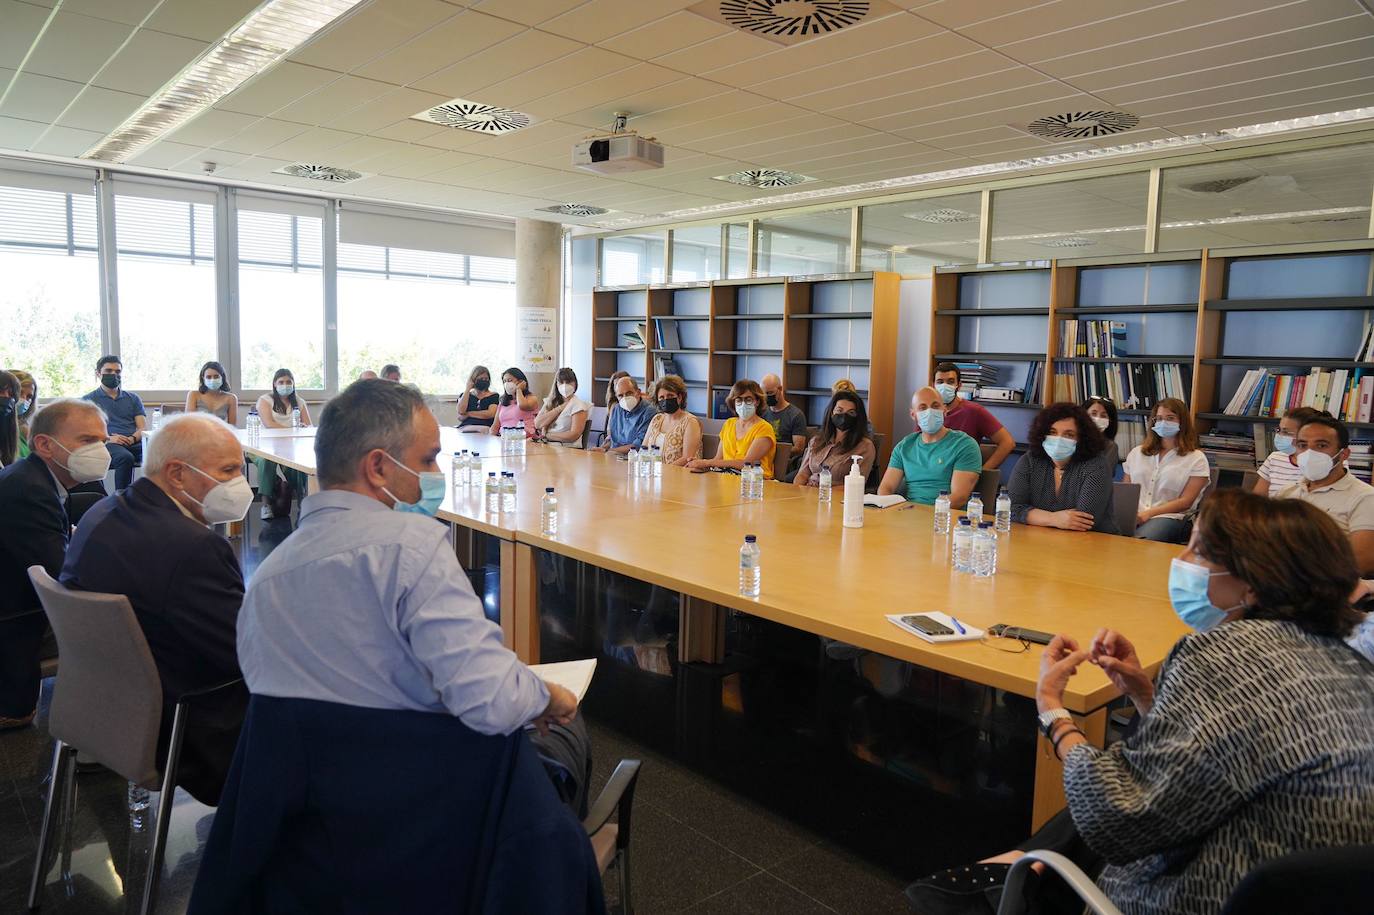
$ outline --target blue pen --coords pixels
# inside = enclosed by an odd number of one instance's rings
[[[954,617],[950,616],[949,618],[960,635],[967,634],[964,626]]]

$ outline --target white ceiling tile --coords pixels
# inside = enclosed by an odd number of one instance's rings
[[[429,122],[416,120],[408,116],[383,127],[371,131],[372,135],[409,143],[420,142],[447,129]]]
[[[94,84],[119,91],[151,95],[159,90],[206,49],[206,43],[190,39],[141,28],[93,79]]]
[[[0,23],[4,24],[0,31],[0,68],[17,69],[48,18],[50,11],[37,6],[15,0],[0,0]]]
[[[131,27],[85,16],[59,11],[36,45],[24,68],[28,72],[80,82],[88,81],[133,31]]]
[[[642,62],[623,71],[596,79],[574,82],[571,87],[523,104],[522,109],[538,117],[553,118],[592,106],[611,112],[620,110],[632,113],[642,110],[628,101],[628,97],[637,95],[651,110],[659,106],[650,100],[656,87],[681,80],[681,75],[675,71]],[[602,121],[609,127],[610,116]]]
[[[317,127],[291,138],[264,151],[267,156],[293,161],[314,161],[328,163],[328,155],[332,150],[350,141],[357,139],[359,135]]]
[[[391,164],[381,169],[384,173],[395,177],[416,179],[425,177],[446,170],[481,161],[479,157],[468,154],[425,147],[415,147],[415,160],[402,164]]]
[[[198,157],[203,153],[203,149],[197,146],[171,142],[165,140],[154,144],[141,152],[130,160],[131,164],[142,167],[168,169],[192,157]]]
[[[656,63],[693,75],[704,74],[718,68],[757,58],[778,51],[778,45],[765,39],[738,31],[732,31],[719,37],[707,40],[683,50],[669,53],[652,60]]]
[[[17,74],[11,82],[9,92],[0,108],[0,115],[52,124],[83,88],[83,84],[25,72]]]
[[[1042,36],[1049,36],[1082,26],[1087,21],[1081,3],[1076,0],[1059,0],[1051,3],[1037,3],[1027,8],[958,28],[959,33],[989,47],[997,47]],[[1198,15],[1198,7],[1189,8],[1185,0],[1098,0],[1093,5],[1091,21],[1096,23],[1139,12],[1151,7],[1164,8],[1178,21],[1190,15]]]
[[[353,71],[357,75],[399,85],[409,84],[523,31],[525,26],[468,9]]]
[[[581,4],[585,0],[521,0],[517,4],[507,0],[480,0],[470,5],[481,11],[527,25],[534,25],[559,15]]]
[[[211,162],[216,164],[216,175],[219,169],[231,167],[240,163],[249,158],[245,154],[234,152],[218,147],[211,148],[199,148],[176,166],[180,170],[202,171],[203,163]]]
[[[587,0],[589,1],[561,15],[540,24],[541,29],[586,43],[596,43],[631,30],[678,11],[696,0],[640,0],[630,5],[617,0]]]
[[[302,47],[291,54],[291,59],[309,65],[349,72],[459,13],[459,9],[440,0],[387,0],[383,3],[368,3],[355,8],[350,14],[328,26]]]
[[[215,146],[258,122],[258,117],[233,112],[212,109],[205,111],[171,134],[166,138],[177,143],[204,147]]]
[[[561,120],[598,130],[609,125],[616,111],[627,111],[631,113],[630,126],[638,129],[640,119],[656,112],[665,111],[681,105],[711,97],[724,91],[720,85],[706,80],[678,76],[675,82],[642,90],[628,89],[619,95],[614,103],[597,105],[574,112],[567,112],[559,116]]]
[[[88,85],[78,96],[58,122],[65,126],[108,133],[117,127],[145,101],[143,96],[119,92]]]
[[[217,41],[259,5],[261,0],[178,0],[164,0],[147,26],[158,31],[206,42]]]
[[[45,123],[0,116],[0,149],[23,151],[27,150],[49,126]],[[0,82],[6,81],[9,75],[6,71],[0,71]]]
[[[269,115],[303,96],[315,91],[339,78],[336,72],[295,63],[284,60],[258,76],[216,104],[216,108],[263,116]]]
[[[329,150],[328,155],[331,164],[357,169],[362,171],[375,172],[377,168],[365,168],[362,163],[372,160],[382,160],[387,156],[410,150],[419,150],[429,155],[432,150],[383,139],[365,136],[361,136]]]
[[[367,103],[334,116],[327,121],[329,127],[362,133],[370,133],[448,101],[447,97],[417,90],[400,88],[393,90]],[[429,124],[431,131],[437,125]]]
[[[287,120],[320,125],[329,123],[340,115],[394,90],[391,85],[349,75],[345,75],[275,112],[276,116]]]
[[[732,31],[729,27],[687,11],[680,11],[659,18],[641,27],[600,42],[602,46],[622,54],[644,60],[649,60],[681,50]]]
[[[937,87],[956,87],[969,82],[968,94],[976,94],[979,89],[969,81],[986,78],[991,83],[1001,84],[1015,73],[1022,79],[1044,79],[1026,68],[1021,67],[992,51],[978,50],[971,53],[951,53],[948,57],[937,51],[935,61],[924,54],[919,57],[923,62],[920,66],[812,93],[799,92],[790,99],[808,108],[832,112],[856,119],[880,111],[905,110],[914,101],[918,102]],[[948,45],[945,50],[954,51],[954,47]]]
[[[49,155],[69,157],[77,157],[82,155],[102,139],[105,134],[59,126],[53,126],[30,148],[32,152]]]
[[[1144,118],[1152,120],[1156,115],[1254,100],[1263,103],[1271,99],[1283,104],[1282,97],[1304,94],[1306,98],[1317,99],[1361,81],[1374,79],[1374,65],[1369,61],[1357,61],[1319,70],[1219,87],[1138,102],[1131,106]]]
[[[482,101],[517,108],[522,104],[602,77],[638,66],[647,67],[631,58],[600,48],[586,47],[551,63],[537,67],[499,83],[488,85],[482,92]],[[669,73],[662,68],[653,68],[656,72]]]
[[[784,77],[819,67],[832,68],[836,62],[842,61],[860,70],[865,69],[864,57],[869,54],[940,33],[939,27],[901,12],[872,20],[825,37],[784,48],[766,56],[709,71],[712,78],[738,85],[757,83]],[[968,50],[974,50],[976,46],[968,42]]]
[[[63,11],[81,14],[133,26],[139,25],[158,4],[160,0],[64,0],[62,7]]]
[[[308,126],[269,118],[262,118],[230,137],[216,144],[222,148],[238,153],[253,155],[270,148],[292,137],[300,135],[310,129]]]
[[[478,93],[484,88],[530,70],[531,62],[551,61],[577,51],[582,46],[576,42],[535,30],[528,30],[411,83],[414,88],[443,94],[450,98],[466,98],[478,101],[485,101]]]

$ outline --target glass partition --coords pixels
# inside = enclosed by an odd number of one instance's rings
[[[1145,230],[1149,175],[1144,172],[994,191],[992,202],[992,258],[993,262],[1030,261],[1093,256],[1110,256],[1142,253],[1145,248]]]
[[[972,193],[863,207],[861,269],[907,273],[929,273],[933,267],[977,263],[978,253],[981,193]]]
[[[718,225],[690,227],[674,230],[673,235],[672,282],[682,282],[704,280],[713,280],[721,278],[721,229]]]
[[[791,216],[772,217],[758,224],[758,257],[757,276],[784,276],[848,272],[852,215],[851,208]]]

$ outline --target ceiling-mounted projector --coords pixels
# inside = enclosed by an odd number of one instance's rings
[[[626,130],[627,113],[616,112],[613,129],[609,134],[589,137],[574,146],[572,152],[572,166],[600,174],[614,174],[664,167],[664,147],[652,138],[645,138]]]

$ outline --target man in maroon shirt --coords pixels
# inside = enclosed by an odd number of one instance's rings
[[[1015,440],[1009,431],[983,406],[958,396],[960,377],[958,367],[951,362],[941,362],[936,367],[933,384],[947,405],[945,420],[946,427],[964,432],[980,443],[985,440],[995,446],[994,452],[983,460],[983,470],[996,469],[1015,448]]]

